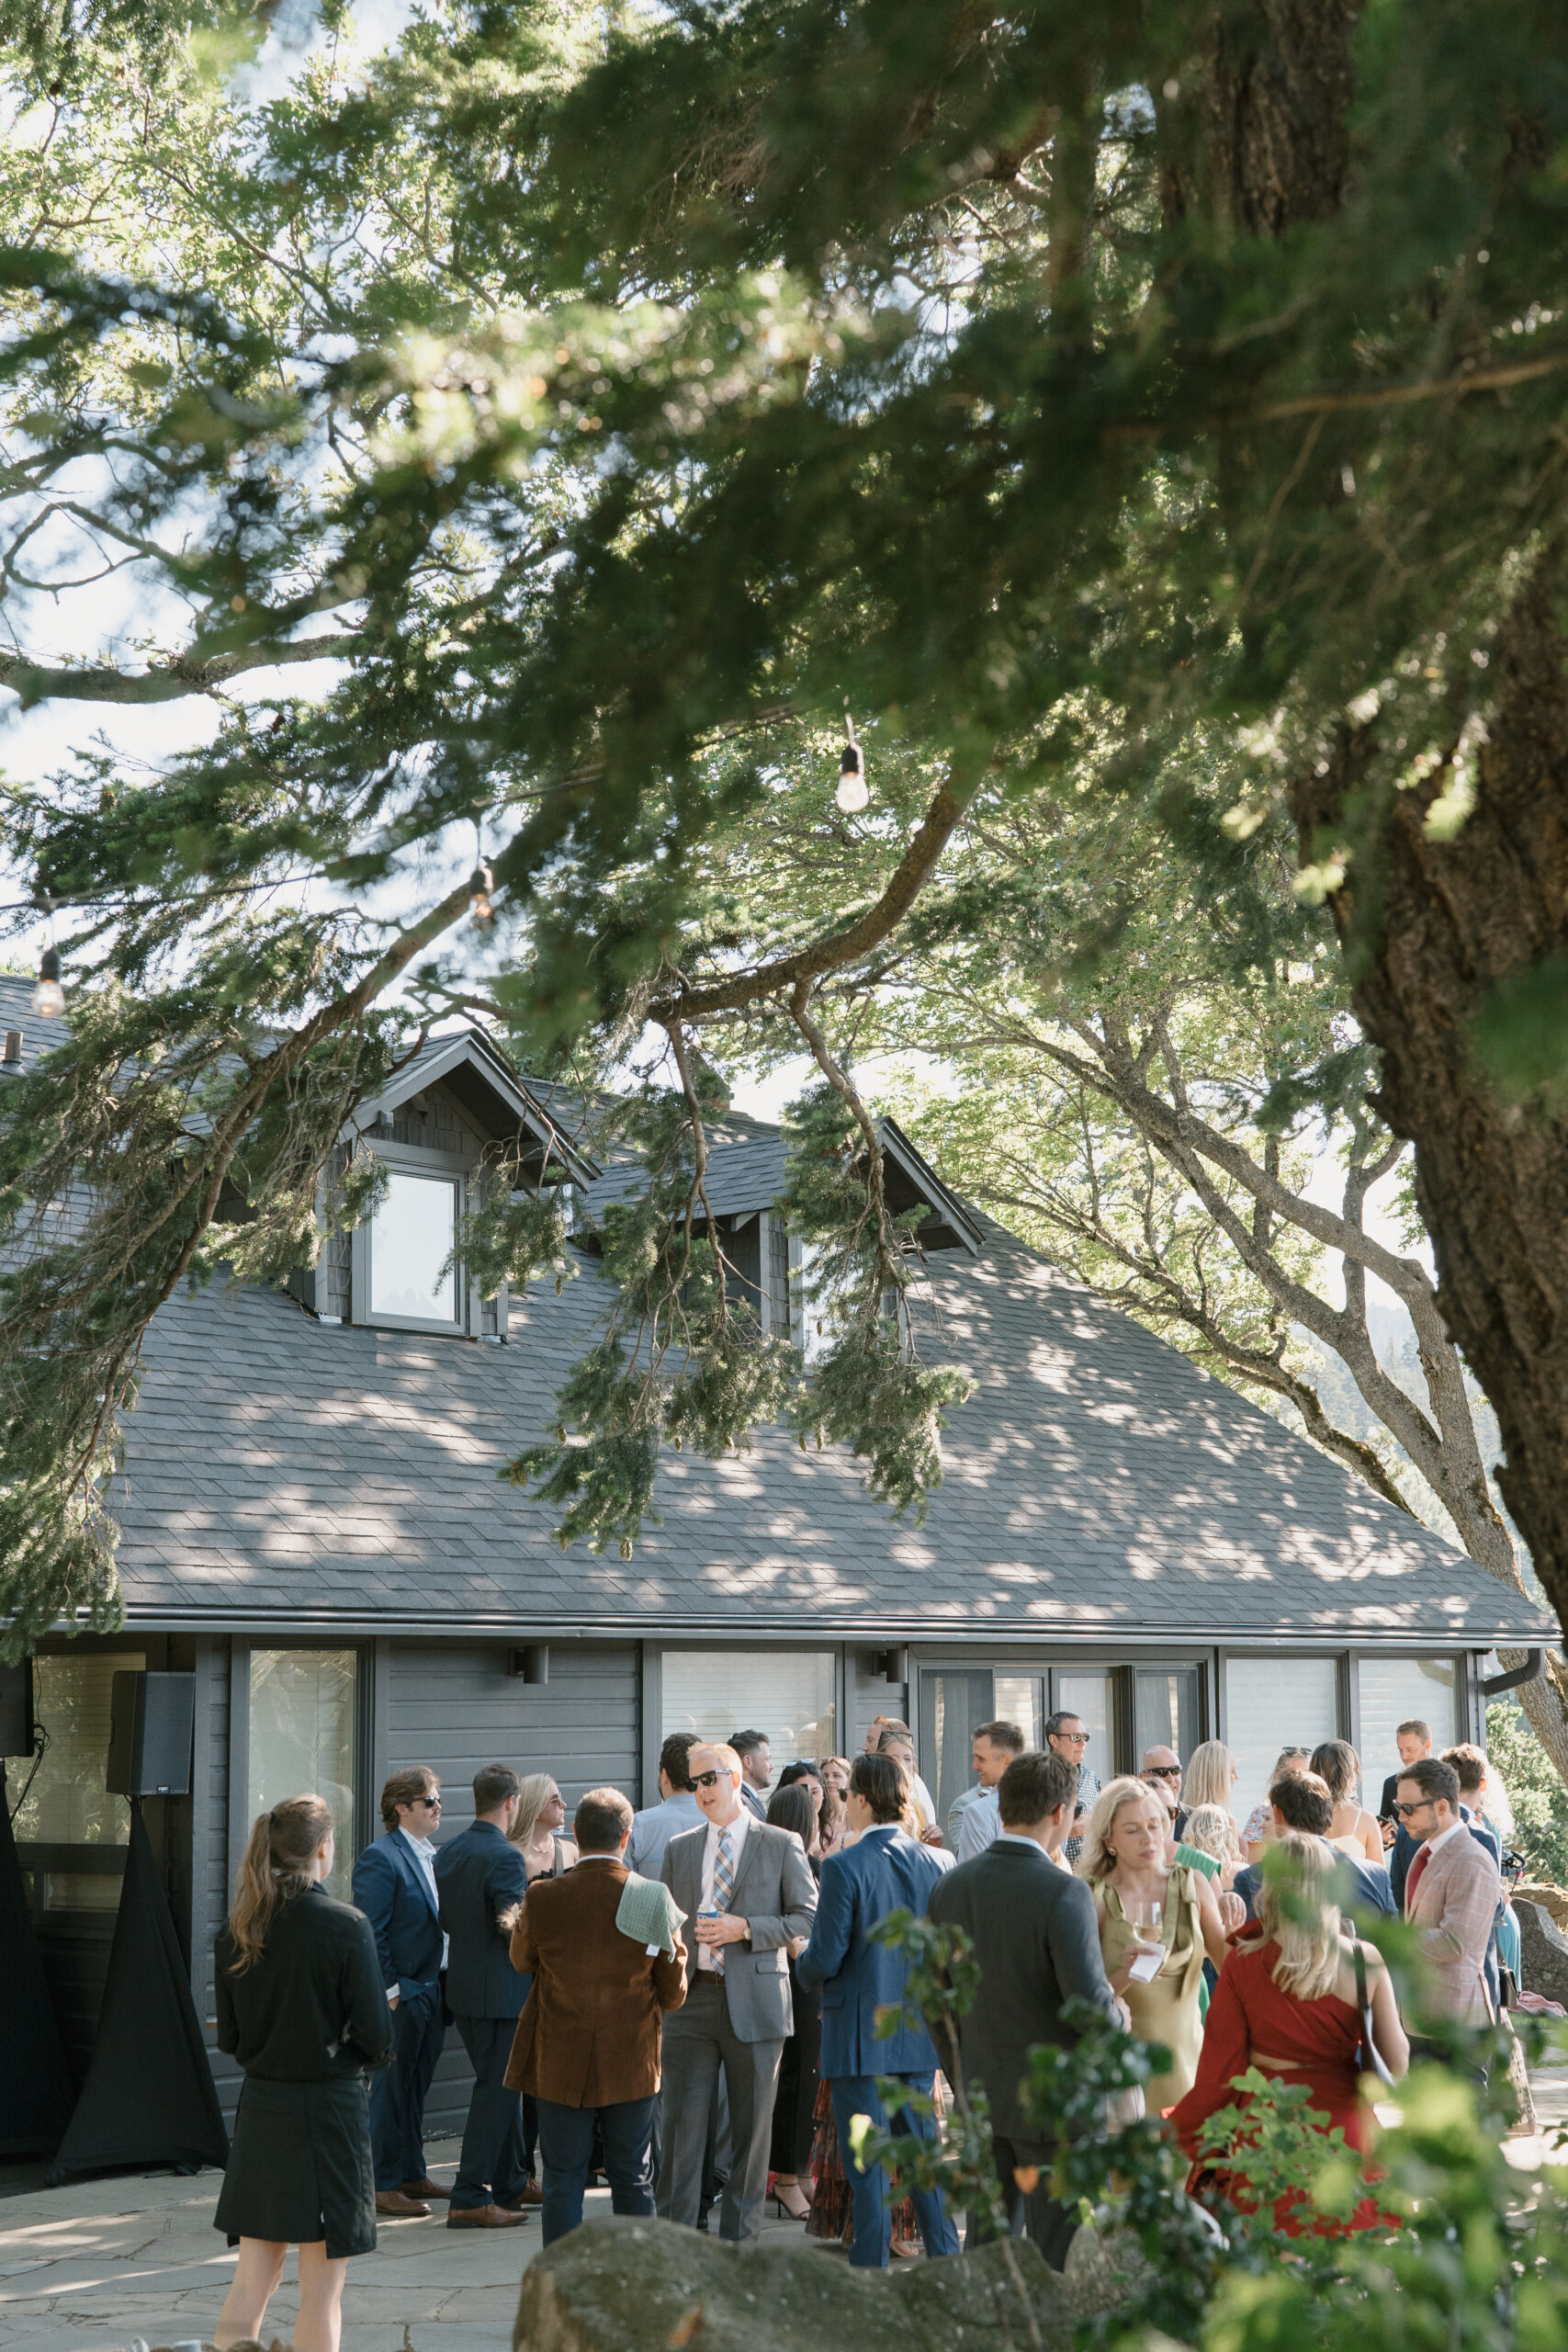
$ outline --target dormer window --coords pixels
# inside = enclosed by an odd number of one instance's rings
[[[462,1320],[458,1272],[453,1259],[459,1211],[459,1182],[456,1179],[394,1170],[389,1175],[386,1195],[374,1216],[368,1238],[369,1307],[372,1318],[457,1328]]]

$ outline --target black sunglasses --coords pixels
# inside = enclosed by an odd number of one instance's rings
[[[721,1779],[728,1780],[736,1777],[728,1771],[715,1769],[694,1775],[693,1779],[693,1788],[713,1787],[717,1784]]]
[[[1149,1768],[1143,1777],[1146,1779],[1156,1778],[1181,1779],[1182,1768],[1179,1766],[1171,1767]]]
[[[1393,1809],[1398,1815],[1406,1816],[1431,1804],[1436,1801],[1423,1800],[1413,1803],[1396,1803]]]

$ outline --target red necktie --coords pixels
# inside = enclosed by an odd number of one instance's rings
[[[1405,1915],[1407,1918],[1411,1916],[1416,1891],[1430,1857],[1430,1845],[1424,1841],[1407,1876],[1405,1887]]]

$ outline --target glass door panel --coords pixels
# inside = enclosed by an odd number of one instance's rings
[[[1090,1736],[1081,1759],[1085,1775],[1092,1775],[1092,1783],[1084,1792],[1089,1796],[1117,1771],[1115,1676],[1107,1670],[1056,1672],[1054,1678],[1053,1713],[1077,1714]]]
[[[1023,1733],[1025,1749],[1037,1750],[1043,1745],[1044,1699],[1044,1677],[998,1672],[994,1679],[993,1720],[1015,1723]]]
[[[919,1754],[922,1774],[932,1792],[939,1823],[945,1826],[953,1801],[975,1784],[971,1758],[973,1730],[980,1724],[996,1717],[991,1671],[953,1671],[943,1668],[921,1668],[919,1681]]]
[[[1157,1746],[1169,1747],[1184,1763],[1200,1739],[1200,1670],[1195,1666],[1170,1669],[1136,1669],[1134,1676],[1134,1770],[1148,1748]]]

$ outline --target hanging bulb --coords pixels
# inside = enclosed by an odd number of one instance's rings
[[[840,774],[835,797],[838,809],[846,814],[859,813],[868,806],[870,797],[864,773],[863,750],[852,735],[843,747],[840,764]]]
[[[493,873],[489,865],[481,862],[476,865],[470,877],[469,887],[471,917],[478,924],[489,924],[493,919],[493,910],[490,895],[494,886]]]
[[[39,979],[31,1000],[32,1009],[43,1019],[59,1018],[65,1012],[65,995],[61,981],[61,960],[58,949],[51,944],[43,951],[40,960]]]

